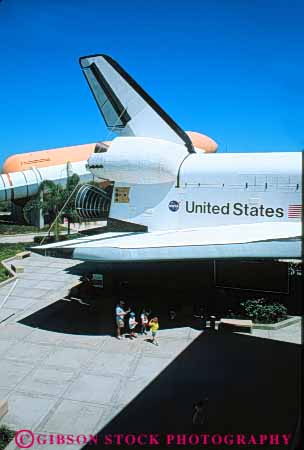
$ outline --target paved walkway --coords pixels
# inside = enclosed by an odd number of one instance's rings
[[[9,413],[0,421],[14,429],[28,428],[36,432],[59,433],[94,433],[113,418],[119,411],[146,386],[181,352],[201,333],[188,327],[175,330],[163,330],[158,334],[162,345],[158,348],[147,342],[141,337],[132,341],[126,339],[119,341],[110,336],[87,336],[54,332],[38,329],[18,323],[24,318],[34,314],[52,304],[65,295],[69,289],[79,281],[79,275],[64,272],[80,262],[48,258],[34,255],[17,263],[24,266],[25,272],[19,276],[16,287],[0,312],[0,321],[5,320],[0,326],[0,398],[7,398],[9,402]],[[0,289],[0,304],[11,288],[10,284]],[[16,447],[12,443],[10,448]]]
[[[80,272],[76,270],[80,262],[33,255],[15,263],[24,267],[24,273],[20,274],[15,288],[0,312],[0,398],[7,398],[9,403],[9,412],[0,422],[16,430],[26,428],[38,433],[90,434],[99,431],[150,383],[156,377],[191,343],[200,335],[200,331],[188,327],[159,331],[160,347],[153,346],[140,337],[136,340],[123,339],[119,341],[108,335],[94,335],[72,334],[50,331],[21,323],[23,319],[42,315],[45,321],[51,320],[55,308],[71,287],[78,284]],[[301,338],[300,323],[284,329],[274,331],[254,330],[253,336],[281,340],[300,344]],[[11,288],[12,283],[0,289],[0,305]],[[16,449],[15,444],[11,442],[9,449]],[[55,446],[46,446],[42,447],[47,450]],[[74,321],[72,312],[69,320]]]

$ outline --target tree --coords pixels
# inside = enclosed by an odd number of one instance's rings
[[[24,208],[25,217],[28,219],[28,215],[32,209],[41,209],[44,215],[48,214],[54,231],[55,240],[59,240],[60,228],[60,224],[63,218],[67,216],[68,222],[68,234],[70,231],[70,222],[74,220],[79,220],[75,210],[74,203],[79,184],[79,176],[75,174],[67,178],[67,183],[65,187],[50,180],[46,180],[42,182],[39,188],[37,197],[29,201]]]
[[[11,202],[9,201],[4,201],[0,202],[0,212],[6,212],[10,213],[11,209]]]
[[[80,222],[80,217],[77,213],[75,209],[75,198],[80,187],[80,179],[78,175],[74,174],[68,178],[67,183],[65,190],[66,198],[64,207],[62,212],[64,217],[68,218],[68,234],[70,234],[70,224],[76,222]]]

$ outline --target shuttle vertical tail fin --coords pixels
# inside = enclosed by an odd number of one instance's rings
[[[171,141],[175,143],[184,145],[189,153],[195,152],[193,146],[189,137],[157,103],[130,77],[118,63],[108,56],[104,55],[95,55],[80,57],[80,64],[92,92],[103,117],[108,128],[121,136],[133,136],[157,138]]]

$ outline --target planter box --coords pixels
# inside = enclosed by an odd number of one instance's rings
[[[17,259],[23,259],[31,256],[31,252],[29,251],[25,251],[23,252],[17,253],[15,257]]]
[[[19,273],[23,273],[24,271],[24,267],[15,265],[13,264],[11,264],[11,268],[15,274]]]
[[[301,317],[299,316],[289,316],[288,318],[284,320],[277,323],[272,324],[252,323],[252,329],[272,330],[276,330],[301,322]],[[216,322],[219,330],[221,325],[220,325],[223,321],[228,322],[233,322],[231,321],[240,322],[247,322],[249,321],[238,319],[220,319],[222,320]],[[247,331],[243,328],[242,330],[240,325],[238,323],[239,330],[232,330],[235,331]],[[233,325],[228,325],[224,323],[224,327],[229,326],[233,327],[231,326]],[[236,322],[233,326],[237,326]]]
[[[16,273],[12,270],[11,265],[9,262],[14,260],[15,258],[16,257],[11,257],[9,258],[1,261],[0,264],[6,269],[9,274],[9,278],[5,280],[0,283],[0,288],[12,282],[16,279]]]
[[[251,320],[234,319],[221,319],[219,323],[218,330],[221,332],[246,332],[251,333],[253,325],[253,324]]]
[[[295,323],[301,322],[301,317],[299,316],[289,316],[288,318],[282,321],[272,324],[266,324],[254,323],[253,326],[254,329],[273,330],[275,330],[286,327]]]

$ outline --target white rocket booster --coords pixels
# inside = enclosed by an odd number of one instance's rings
[[[6,160],[3,166],[3,172],[0,176],[0,201],[4,201],[8,200],[12,201],[29,198],[36,195],[43,180],[50,180],[57,184],[66,185],[68,176],[75,174],[79,176],[82,183],[93,180],[93,175],[86,167],[89,156],[94,152],[95,144],[86,144],[83,145],[46,150],[29,153],[13,155]]]

